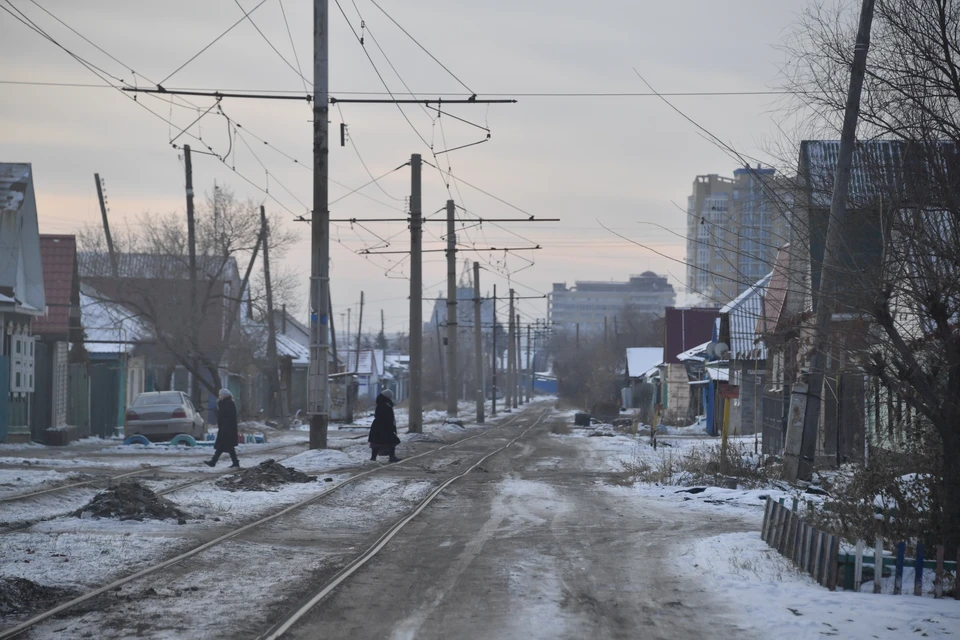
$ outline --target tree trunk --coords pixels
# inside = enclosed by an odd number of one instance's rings
[[[957,432],[956,423],[954,422],[940,429],[942,443],[943,457],[943,518],[942,522],[943,542],[951,557],[955,557],[957,550],[960,545],[960,436]]]

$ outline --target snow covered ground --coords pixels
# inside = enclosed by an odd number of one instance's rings
[[[950,599],[919,598],[912,596],[912,588],[905,588],[902,596],[893,596],[889,578],[885,578],[884,594],[872,594],[872,581],[864,584],[860,593],[827,590],[814,582],[759,538],[766,498],[820,502],[822,497],[805,493],[773,480],[762,488],[726,488],[686,482],[682,473],[674,473],[660,483],[628,482],[621,486],[606,486],[606,492],[669,504],[671,509],[719,514],[743,521],[754,530],[746,533],[728,533],[704,538],[693,545],[676,548],[677,571],[697,576],[709,592],[727,594],[732,598],[739,623],[764,638],[820,638],[826,636],[855,639],[922,637],[954,638],[960,635],[960,602]],[[591,470],[632,473],[644,464],[655,469],[666,467],[665,463],[697,450],[719,447],[719,439],[688,436],[660,435],[656,451],[649,443],[649,437],[624,435],[590,436],[599,432],[613,433],[610,427],[596,426],[589,429],[574,429],[571,434],[554,436],[580,438],[590,453],[581,463]],[[753,448],[753,437],[731,439],[731,446],[745,447],[748,456]],[[907,570],[903,584],[912,586],[912,571]],[[694,485],[704,489],[693,494],[689,491]]]

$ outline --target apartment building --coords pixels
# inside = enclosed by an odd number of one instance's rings
[[[665,307],[675,305],[675,290],[664,276],[648,271],[636,276],[631,276],[627,282],[601,282],[577,281],[574,287],[568,288],[566,283],[554,283],[548,304],[548,319],[557,330],[575,330],[578,324],[581,333],[594,333],[603,332],[605,321],[612,331],[613,320],[628,307],[636,312],[663,315]]]

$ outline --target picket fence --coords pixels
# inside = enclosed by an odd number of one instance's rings
[[[960,601],[960,588],[957,584],[957,572],[960,565],[960,549],[956,561],[945,561],[943,544],[935,546],[935,560],[926,560],[924,544],[916,545],[916,559],[905,559],[906,543],[898,543],[895,556],[884,557],[882,540],[878,540],[872,557],[864,555],[865,545],[863,541],[857,541],[854,554],[840,553],[840,536],[817,529],[798,514],[796,499],[791,508],[785,505],[783,499],[776,501],[767,497],[761,534],[763,540],[819,583],[832,591],[836,590],[842,570],[844,590],[860,591],[864,566],[873,566],[874,572],[873,593],[882,593],[883,566],[891,567],[894,578],[893,595],[902,594],[904,567],[914,567],[914,595],[923,596],[923,573],[926,568],[934,571],[933,597],[940,598],[944,595],[945,574],[952,572],[954,579],[953,596]]]

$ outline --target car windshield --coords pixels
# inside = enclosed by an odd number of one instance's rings
[[[179,392],[162,392],[160,393],[141,394],[137,398],[133,406],[168,405],[179,405],[183,404],[181,396]]]

